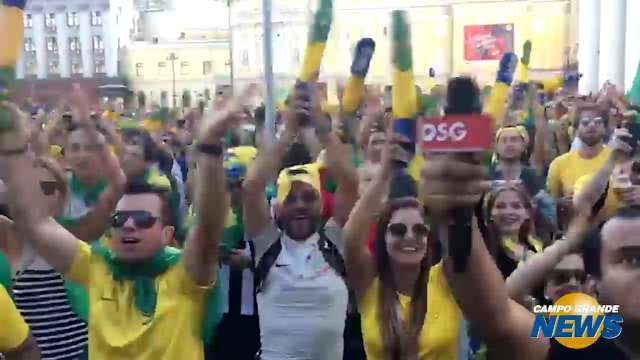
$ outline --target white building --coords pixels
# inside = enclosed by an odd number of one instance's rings
[[[30,0],[24,12],[24,21],[25,33],[23,55],[17,66],[17,75],[19,79],[49,79],[118,77],[122,50],[126,47],[137,30],[137,14],[132,1],[124,0]]]

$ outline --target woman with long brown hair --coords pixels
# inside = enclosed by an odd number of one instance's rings
[[[441,263],[433,264],[434,252],[429,245],[429,227],[425,224],[423,208],[417,198],[401,198],[388,201],[384,198],[394,173],[393,160],[402,150],[396,145],[387,145],[383,155],[383,168],[355,206],[344,229],[345,251],[345,262],[349,281],[355,293],[362,319],[362,328],[367,358],[373,360],[460,359],[459,339],[461,318],[461,313],[446,282]],[[378,225],[373,252],[367,248],[367,233],[370,225],[374,222]]]
[[[508,182],[503,185],[498,186],[492,190],[487,199],[486,213],[488,233],[487,246],[494,257],[499,268],[506,278],[515,270],[520,262],[524,261],[532,255],[543,250],[544,244],[535,236],[534,211],[531,199],[523,186],[516,182]]]

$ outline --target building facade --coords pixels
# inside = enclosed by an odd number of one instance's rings
[[[22,55],[16,67],[18,80],[15,92],[18,97],[32,99],[38,102],[53,103],[61,99],[73,83],[77,83],[93,96],[100,86],[125,83],[119,76],[123,52],[137,31],[138,22],[137,13],[132,2],[125,0],[30,0],[24,12],[24,45]]]
[[[230,55],[226,17],[222,13],[226,11],[225,6],[212,1],[196,0],[190,1],[187,7],[180,7],[181,2],[165,1],[147,1],[138,2],[141,17],[140,28],[135,41],[128,47],[126,57],[126,73],[132,90],[137,94],[144,94],[147,104],[161,104],[183,106],[183,94],[188,93],[193,106],[207,94],[213,94],[218,87],[230,84]],[[211,21],[216,15],[224,21]]]
[[[125,48],[137,30],[137,16],[131,1],[120,0],[33,0],[28,2],[24,17],[25,34],[23,55],[17,67],[18,78],[35,79],[83,78],[102,77],[118,77],[119,65],[121,49]]]
[[[190,95],[193,107],[208,92],[212,95],[218,86],[230,84],[229,56],[228,43],[225,39],[218,41],[204,40],[183,40],[157,43],[149,42],[136,42],[128,49],[127,60],[127,77],[132,90],[137,94],[144,93],[148,105],[153,104],[161,104],[165,97],[168,101],[166,105],[173,105],[174,94],[176,107],[183,106],[182,96],[187,91]]]
[[[477,26],[503,26],[510,30],[512,49],[521,54],[522,45],[528,38],[534,42],[531,65],[533,75],[542,78],[558,74],[564,63],[565,48],[576,43],[577,33],[576,26],[577,11],[573,0],[526,1],[522,0],[411,0],[377,1],[351,0],[347,1],[334,1],[334,21],[322,65],[320,80],[328,84],[329,97],[334,98],[337,85],[346,81],[356,43],[363,37],[372,37],[377,43],[367,82],[373,84],[390,84],[392,72],[391,55],[391,10],[407,9],[412,26],[413,63],[416,82],[424,88],[436,83],[442,83],[452,75],[471,73],[482,83],[491,83],[495,77],[497,60],[468,60],[465,50],[468,29]],[[277,96],[281,101],[296,77],[303,60],[310,20],[319,0],[272,0],[274,72]],[[231,29],[233,40],[233,64],[235,84],[241,86],[246,83],[259,81],[262,73],[263,59],[262,43],[263,35],[261,0],[237,0],[231,2]],[[434,69],[435,77],[429,77],[429,68]]]

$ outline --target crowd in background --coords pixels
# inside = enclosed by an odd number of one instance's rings
[[[287,102],[277,110],[275,139],[264,138],[265,110],[260,104],[261,91],[253,85],[235,98],[217,94],[212,100],[178,112],[134,102],[89,104],[79,87],[46,106],[21,99],[0,104],[13,121],[0,132],[0,176],[2,180],[0,230],[0,326],[11,330],[0,338],[0,350],[14,358],[71,359],[256,359],[272,360],[403,359],[633,359],[640,356],[640,230],[639,99],[608,83],[596,94],[577,94],[579,75],[569,61],[557,83],[526,78],[530,45],[521,60],[509,53],[501,60],[496,84],[480,89],[471,78],[457,77],[420,95],[418,120],[449,114],[487,113],[494,120],[494,148],[482,153],[423,153],[418,145],[393,130],[394,115],[384,93],[365,90],[356,113],[324,108],[321,94],[311,81],[294,87]],[[590,294],[604,304],[621,304],[624,331],[616,342],[602,338],[585,350],[573,350],[548,339],[530,337],[535,304],[550,304],[573,291]],[[464,271],[453,271],[457,234],[449,225],[453,208],[475,209],[470,222],[470,247]]]

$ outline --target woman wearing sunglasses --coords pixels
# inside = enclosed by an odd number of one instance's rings
[[[423,207],[416,198],[402,198],[386,201],[383,197],[389,187],[394,171],[392,158],[402,158],[402,149],[397,145],[387,145],[383,153],[383,168],[352,211],[344,230],[345,250],[345,262],[349,281],[355,293],[362,319],[362,328],[367,358],[371,360],[383,360],[448,359],[461,358],[458,353],[461,313],[446,282],[441,263],[434,264],[435,251],[429,246],[429,227],[425,225]],[[373,222],[378,225],[373,251],[369,251],[367,244],[367,232]]]
[[[56,271],[43,259],[35,253],[29,242],[17,240],[12,221],[6,219],[2,223],[7,231],[3,249],[9,261],[12,275],[10,291],[17,308],[29,326],[41,349],[43,359],[79,359],[85,351],[88,338],[87,324],[77,312],[82,303],[81,299],[71,296],[69,284],[65,284],[61,274]],[[58,217],[63,213],[67,190],[64,173],[51,158],[38,158],[34,164],[39,181],[39,189],[43,197],[38,204],[49,216]]]

